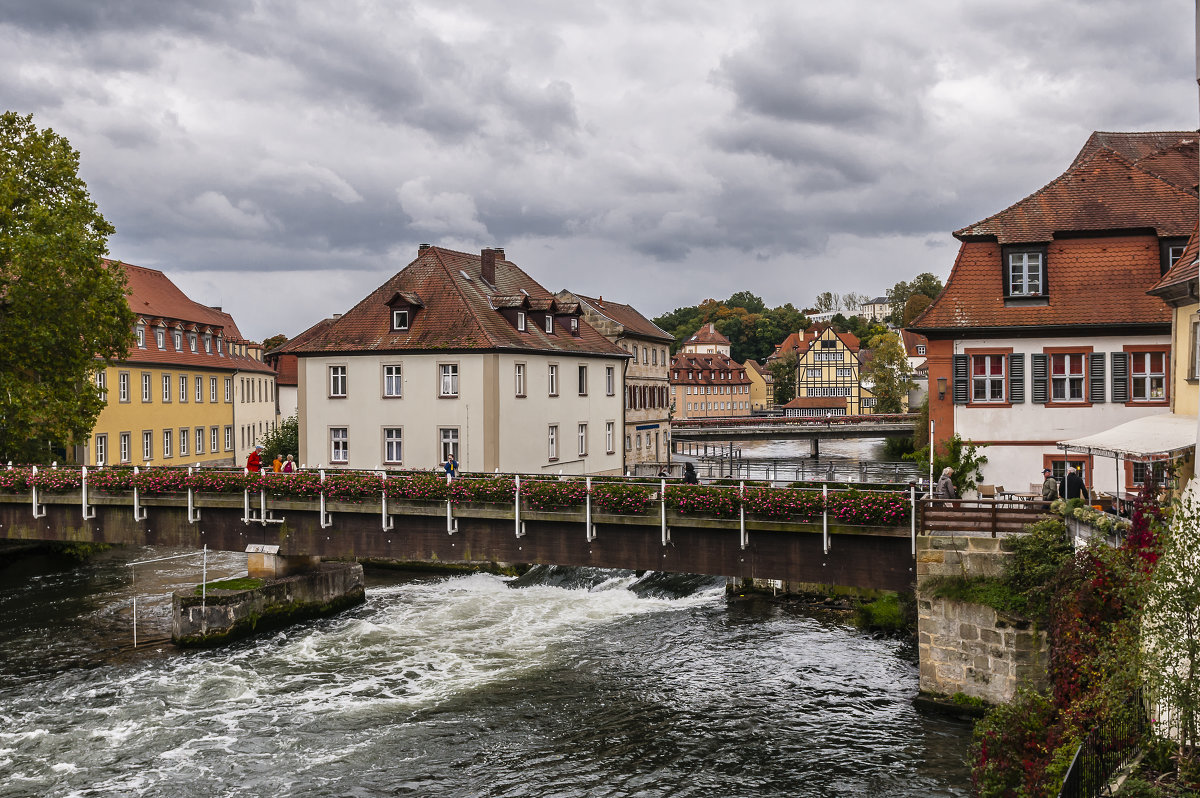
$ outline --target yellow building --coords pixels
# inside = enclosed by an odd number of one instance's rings
[[[753,359],[748,359],[744,364],[746,375],[750,382],[749,391],[751,411],[758,411],[771,409],[775,408],[774,391],[774,378],[768,370]]]
[[[815,324],[790,346],[786,340],[777,351],[775,356],[784,356],[787,347],[795,350],[797,361],[797,398],[845,398],[845,408],[841,415],[856,415],[874,412],[875,400],[873,395],[861,385],[860,341],[852,333],[838,333],[832,327]]]
[[[244,340],[230,314],[191,301],[162,272],[126,264],[130,306],[135,311],[137,341],[124,360],[96,373],[97,385],[107,392],[107,400],[87,445],[75,454],[78,461],[86,465],[115,464],[151,465],[230,465],[242,463],[250,447],[276,424],[274,371],[261,361],[261,346]]]

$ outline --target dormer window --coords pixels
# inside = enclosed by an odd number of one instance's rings
[[[1044,247],[1017,249],[1004,248],[1004,296],[1013,298],[1034,297],[1043,297],[1046,293],[1046,250]]]
[[[162,328],[158,328],[155,332],[156,332],[156,344],[159,350],[163,350],[165,345],[165,333]]]
[[[176,330],[173,334],[174,347],[176,351],[182,351],[183,346],[182,343],[182,331]]]
[[[136,327],[137,345],[142,348],[145,348],[145,328],[144,324],[139,323]]]
[[[204,340],[204,345],[206,354],[211,354],[212,350],[212,337],[211,333],[205,333]]]
[[[393,309],[392,314],[392,331],[406,331],[409,327],[409,311],[406,307],[405,309]]]
[[[527,323],[525,311],[518,311],[516,315],[516,328],[518,331],[525,332]]]
[[[545,332],[548,334],[554,334],[554,318],[552,314],[547,314],[545,317]]]
[[[574,337],[579,335],[579,321],[577,317],[571,317],[569,324],[571,333]]]
[[[1160,270],[1161,274],[1165,274],[1181,257],[1186,247],[1187,238],[1164,238],[1160,240]]]
[[[926,352],[926,348],[925,345],[916,345],[916,352],[918,356],[925,356]]]
[[[223,356],[223,340],[219,335],[216,340],[216,348],[218,356]]]
[[[189,349],[192,353],[196,353],[197,349],[197,334],[193,332],[188,334]]]

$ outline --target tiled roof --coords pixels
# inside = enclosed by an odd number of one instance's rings
[[[785,355],[790,351],[795,351],[798,357],[804,354],[812,345],[827,329],[831,329],[832,325],[820,322],[815,322],[807,330],[791,334],[778,345],[768,360],[773,360]],[[850,352],[858,354],[861,346],[861,340],[852,333],[833,330],[834,334]]]
[[[674,340],[672,335],[664,331],[630,305],[615,302],[599,297],[595,298],[572,292],[577,299],[588,306],[592,311],[610,319],[623,327],[629,332],[643,337],[666,342],[670,342]]]
[[[243,371],[272,374],[275,370],[253,357],[232,353],[230,344],[246,344],[231,315],[191,300],[162,271],[121,263],[126,273],[129,305],[135,314],[146,322],[145,347],[132,346],[123,362]],[[184,330],[183,351],[174,350],[173,332],[181,322]],[[163,350],[157,347],[155,328],[161,324],[166,327]],[[211,329],[214,337],[210,353],[204,350],[204,329]],[[186,337],[190,330],[198,335],[196,352],[192,352]],[[216,337],[224,337],[222,351],[218,355]]]
[[[907,329],[902,329],[900,332],[907,356],[912,357],[922,356],[917,353],[917,345],[928,346],[928,339],[924,336]]]
[[[1050,242],[1047,253],[1047,303],[1041,306],[1025,304],[1006,307],[1002,282],[1001,245],[988,241],[964,241],[947,282],[939,297],[910,325],[910,329],[926,334],[937,329],[1137,325],[1158,325],[1170,323],[1171,310],[1162,300],[1144,293],[1160,279],[1160,253],[1157,239],[1151,235],[1068,239]]]
[[[273,356],[269,359],[276,361],[274,363],[277,372],[276,383],[281,386],[287,386],[298,387],[298,359],[296,355],[292,354],[278,354]]]
[[[702,326],[698,331],[685,341],[685,345],[694,344],[705,344],[709,343],[723,345],[728,345],[731,343],[729,339],[715,329],[715,324],[711,322]]]
[[[709,384],[720,385],[749,384],[749,378],[745,376],[745,368],[722,353],[679,353],[671,357],[670,384]],[[716,375],[726,371],[730,372],[730,379],[725,379]],[[679,371],[679,378],[675,379],[675,371]],[[692,377],[688,376],[688,371],[692,371]]]
[[[552,336],[532,317],[522,333],[497,309],[493,297],[526,296],[530,309],[557,310],[554,297],[512,262],[497,256],[495,263],[495,286],[482,281],[480,254],[469,254],[433,246],[420,249],[417,258],[340,317],[324,320],[280,347],[280,352],[303,354],[370,352],[481,350],[544,351],[625,357],[629,355],[580,319],[578,338],[557,324]],[[411,311],[408,330],[391,330],[391,308],[385,303],[399,292],[410,292],[420,297],[425,306]]]
[[[793,408],[835,408],[840,409],[846,407],[847,401],[845,397],[797,397],[782,406],[784,409]]]
[[[1195,223],[1197,202],[1195,188],[1197,171],[1195,133],[1185,133],[1186,140],[1176,139],[1176,149],[1147,153],[1136,163],[1117,150],[1089,143],[1065,173],[1030,196],[994,215],[953,233],[962,240],[985,238],[997,240],[1002,244],[1052,241],[1056,233],[1125,230],[1152,228],[1161,236],[1187,236]],[[1150,136],[1148,147],[1166,134],[1128,134],[1126,151],[1132,151],[1138,136]]]
[[[1169,291],[1172,287],[1184,285],[1191,281],[1196,280],[1198,275],[1197,260],[1200,255],[1200,244],[1197,229],[1194,229],[1182,255],[1165,275],[1150,290],[1156,294]]]
[[[764,377],[771,377],[770,372],[763,366],[754,359],[748,359],[742,364],[748,371],[752,370],[760,375]]]
[[[1072,163],[1072,167],[1103,149],[1110,149],[1126,159],[1186,189],[1194,189],[1197,181],[1197,131],[1123,132],[1096,131],[1091,134]]]

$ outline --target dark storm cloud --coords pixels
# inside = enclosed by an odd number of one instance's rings
[[[86,37],[108,31],[139,33],[149,29],[165,29],[188,33],[203,33],[231,23],[248,4],[235,0],[168,0],[109,0],[82,2],[78,0],[0,0],[0,21],[36,33],[66,33]]]

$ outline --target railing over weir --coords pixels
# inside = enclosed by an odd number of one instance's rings
[[[34,518],[44,518],[46,494],[80,491],[81,516],[86,520],[96,517],[89,490],[132,495],[134,521],[147,520],[144,495],[186,494],[188,524],[201,520],[196,493],[240,494],[243,501],[242,523],[264,525],[283,523],[269,506],[268,496],[317,501],[321,529],[334,524],[326,501],[379,500],[381,530],[394,528],[388,501],[445,502],[446,533],[456,533],[455,505],[464,502],[511,504],[515,537],[526,534],[521,512],[582,507],[588,540],[594,539],[593,513],[644,515],[656,509],[664,546],[669,542],[668,511],[739,522],[742,549],[747,548],[746,513],[756,520],[822,524],[824,552],[830,551],[829,524],[909,527],[915,555],[917,534],[1003,535],[1017,533],[1046,513],[1043,502],[1012,499],[975,499],[943,500],[919,497],[915,483],[846,488],[817,483],[799,487],[770,480],[717,480],[704,485],[688,485],[674,478],[526,476],[500,473],[443,477],[442,472],[368,470],[302,470],[295,473],[251,473],[237,468],[61,468],[9,467],[0,473],[0,494],[27,492]]]

